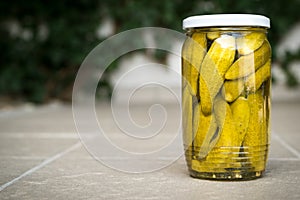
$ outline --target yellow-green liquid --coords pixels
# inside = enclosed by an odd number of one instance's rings
[[[207,30],[203,32],[198,30],[189,33],[191,38],[195,39],[206,52],[197,52],[197,45],[190,41],[185,43],[182,52],[183,56],[182,67],[183,80],[182,85],[182,99],[183,135],[186,161],[191,176],[198,178],[222,180],[247,180],[261,177],[265,169],[267,160],[270,134],[269,128],[270,106],[270,90],[271,82],[270,61],[271,49],[267,46],[261,48],[266,42],[266,38],[261,35],[247,35],[253,32],[252,28],[233,34],[230,30],[223,31],[218,34],[211,34],[207,38]],[[239,49],[238,44],[234,46],[234,51],[221,48],[227,48],[225,44],[214,44],[218,38],[223,37],[226,39],[227,35],[231,35],[239,44],[243,50]],[[229,68],[233,66],[235,62],[239,62],[239,70],[232,79],[229,73]],[[200,79],[201,74],[203,76],[208,86],[207,95],[203,90]],[[212,67],[214,70],[209,71],[217,74],[202,74],[206,72],[200,67]],[[259,36],[262,43],[253,45],[249,42]],[[252,67],[254,68],[245,72],[244,67]],[[199,36],[193,38],[193,34],[204,34]],[[229,57],[234,53],[234,57],[229,62]],[[248,63],[237,60],[244,58]],[[193,63],[201,63],[199,67]],[[205,95],[210,97],[207,102]],[[220,59],[213,54],[219,54]],[[249,43],[249,48],[244,47]],[[222,38],[221,42],[227,41]],[[228,56],[227,60],[222,60]],[[252,52],[248,49],[253,48]],[[220,73],[221,68],[224,72]],[[212,109],[205,110],[207,107]]]

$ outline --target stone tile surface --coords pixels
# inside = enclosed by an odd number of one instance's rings
[[[58,105],[33,108],[30,112],[18,111],[12,114],[0,114],[0,188],[11,183],[0,191],[0,199],[247,199],[300,199],[300,173],[299,140],[300,126],[299,122],[300,112],[300,102],[285,103],[281,102],[273,104],[272,117],[272,136],[269,160],[266,172],[264,177],[253,181],[226,182],[222,181],[210,181],[191,178],[188,174],[185,163],[184,158],[180,157],[177,161],[162,169],[151,173],[131,174],[114,170],[94,159],[80,143],[72,117],[71,105]],[[109,118],[108,105],[100,104],[96,107],[101,113],[107,115],[104,120],[107,131],[117,140],[119,130]],[[141,107],[134,111],[133,115],[138,123],[143,124],[150,120],[144,112],[145,108]],[[172,112],[169,117],[177,118],[177,113],[170,104],[166,109]],[[166,125],[165,132],[172,134],[175,126]],[[131,160],[123,159],[125,164]],[[129,143],[123,147],[130,148]],[[149,167],[153,164],[149,159]],[[31,172],[23,176],[27,171]],[[157,117],[154,111],[153,116]],[[90,119],[86,119],[87,124]]]

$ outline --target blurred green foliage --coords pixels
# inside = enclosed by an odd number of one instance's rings
[[[17,99],[21,99],[39,103],[54,98],[70,100],[73,82],[77,71],[85,56],[98,44],[106,38],[99,37],[96,33],[103,20],[109,17],[114,22],[114,33],[134,28],[148,26],[158,26],[182,31],[181,26],[182,19],[192,15],[222,13],[247,13],[262,14],[271,18],[272,26],[269,37],[274,50],[281,39],[300,19],[298,12],[300,1],[296,0],[283,1],[279,0],[253,0],[249,1],[221,0],[210,1],[206,0],[189,1],[181,0],[162,0],[158,1],[138,0],[79,0],[41,1],[37,0],[25,1],[0,1],[0,46],[1,50],[0,61],[0,96],[6,96]],[[289,53],[285,56],[280,58],[273,52],[273,60],[281,64],[288,78],[288,84],[292,86],[297,85],[298,81],[290,71],[289,66],[291,62],[300,58],[299,52]],[[111,90],[109,82],[110,73],[119,65],[115,62],[100,83],[107,92],[103,92],[109,95]],[[155,55],[160,59],[160,55]]]

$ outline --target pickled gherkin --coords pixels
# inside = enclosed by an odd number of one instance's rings
[[[207,33],[207,38],[210,40],[214,40],[220,37],[221,33],[219,31],[215,31],[215,32],[212,31]]]
[[[182,48],[183,59],[182,64],[182,74],[185,81],[182,85],[183,136],[185,147],[185,155],[190,175],[197,178],[231,180],[242,180],[253,179],[261,176],[265,169],[267,158],[269,142],[269,130],[271,70],[271,48],[266,36],[266,29],[258,27],[225,28],[221,27],[189,28],[189,37],[198,44],[196,45],[188,38]]]
[[[211,114],[212,110],[212,105],[213,101],[223,84],[225,72],[226,72],[233,62],[235,55],[235,38],[231,36],[227,35],[221,35],[219,38],[215,39],[209,50],[204,58],[200,71],[200,75],[199,92],[201,100],[201,106],[202,112],[206,115]]]
[[[186,147],[190,147],[192,143],[193,139],[193,97],[191,93],[191,88],[190,90],[189,85],[185,85],[187,86],[183,87],[182,94],[182,109],[183,117],[182,115],[183,123],[183,130],[185,134],[184,135],[183,140],[184,144]]]
[[[240,142],[238,146],[241,146],[243,141],[244,141],[245,135],[247,133],[249,125],[250,113],[250,107],[249,103],[247,99],[243,97],[239,97],[238,99],[231,104],[232,115],[232,119],[237,132],[237,134],[239,138],[239,142]]]
[[[199,112],[199,123],[198,127],[199,127],[194,140],[195,149],[195,153],[197,156],[197,158],[202,158],[206,157],[209,151],[214,147],[216,142],[218,141],[218,137],[217,138],[216,134],[218,135],[218,127],[216,123],[216,119],[214,114],[208,115],[210,116],[205,116],[201,110]],[[197,153],[199,149],[199,153],[197,155]]]
[[[265,40],[264,44],[258,49],[252,53],[247,55],[242,56],[234,62],[225,75],[225,78],[231,80],[236,79],[247,76],[252,73],[254,72],[262,66],[270,59],[271,53],[269,42]]]
[[[183,46],[182,51],[183,53],[182,58],[183,56],[182,63],[182,72],[184,80],[183,81],[183,85],[186,85],[186,83],[190,83],[191,89],[193,95],[197,95],[198,89],[198,82],[199,76],[200,66],[204,57],[206,48],[206,34],[202,33],[198,33],[196,32],[192,34],[191,39],[188,39],[186,42]]]
[[[270,78],[271,74],[271,60],[269,60],[260,68],[254,73],[253,73],[246,78],[245,82],[245,86],[247,91],[254,92],[258,89],[259,89],[262,84],[267,80]]]
[[[225,100],[229,102],[233,102],[235,100],[240,96],[244,89],[244,80],[242,79],[237,79],[235,80],[226,80],[223,85],[222,91],[222,95]]]
[[[260,32],[259,31],[255,32],[247,33],[241,37],[238,37],[236,41],[237,45],[237,49],[240,55],[244,55],[249,54],[255,51],[261,47],[264,42],[265,38],[265,36],[264,32]]]
[[[266,124],[267,122],[266,117],[266,111],[263,106],[265,101],[262,94],[262,90],[260,90],[254,93],[253,93],[248,96],[248,100],[250,107],[250,113],[249,126],[245,136],[243,147],[247,148],[247,156],[251,164],[250,167],[257,171],[263,170],[265,168],[265,164],[266,154],[264,153],[267,149],[268,139],[268,135],[266,134],[267,130]]]

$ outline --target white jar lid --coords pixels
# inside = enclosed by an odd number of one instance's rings
[[[270,19],[266,17],[261,15],[247,14],[214,14],[212,15],[201,15],[188,17],[183,20],[183,29],[193,28],[210,27],[219,27],[238,26],[252,26],[270,28]]]

